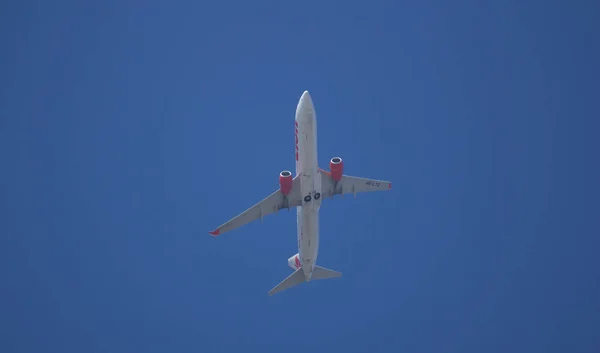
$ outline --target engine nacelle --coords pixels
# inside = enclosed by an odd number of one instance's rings
[[[333,157],[330,161],[330,170],[332,179],[337,182],[341,180],[342,179],[343,171],[343,160],[339,157]]]
[[[285,170],[280,173],[279,178],[280,190],[283,195],[286,196],[291,192],[293,184],[293,180],[292,173],[289,171]]]
[[[295,270],[299,269],[302,265],[299,258],[299,254],[296,254],[288,259],[288,266],[291,268]]]

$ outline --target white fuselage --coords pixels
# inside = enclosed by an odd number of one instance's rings
[[[321,204],[321,172],[318,166],[317,149],[317,126],[315,110],[309,92],[304,92],[297,106],[295,122],[296,160],[296,175],[301,174],[301,194],[303,199],[302,206],[297,207],[297,232],[299,257],[306,280],[310,280],[317,259],[319,246],[319,211]]]

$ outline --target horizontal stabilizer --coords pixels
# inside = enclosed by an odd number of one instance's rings
[[[326,279],[339,277],[343,276],[341,272],[336,271],[315,265],[312,274],[311,279]]]
[[[284,280],[275,287],[269,292],[269,296],[277,293],[295,286],[305,281],[304,273],[302,269],[301,267],[296,270]]]

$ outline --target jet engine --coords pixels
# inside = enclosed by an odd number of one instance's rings
[[[337,182],[341,180],[342,179],[343,171],[343,160],[339,157],[333,157],[330,161],[330,170],[332,179]]]
[[[280,173],[279,178],[280,190],[283,195],[286,196],[291,192],[293,184],[293,180],[292,173],[289,171],[285,170]]]

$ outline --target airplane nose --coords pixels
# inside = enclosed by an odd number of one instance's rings
[[[304,91],[299,101],[296,112],[296,120],[300,123],[308,123],[314,119],[313,114],[314,116],[314,108],[312,100],[310,95],[308,91]]]
[[[312,106],[312,99],[309,92],[305,90],[301,97],[301,102],[310,106]]]

